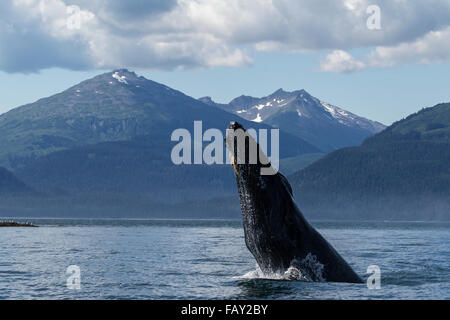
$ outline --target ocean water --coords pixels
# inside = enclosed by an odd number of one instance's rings
[[[377,265],[380,269],[380,289],[368,289],[367,284],[321,283],[283,280],[279,277],[263,278],[257,275],[255,261],[245,246],[241,221],[171,220],[74,220],[30,219],[40,228],[0,228],[0,299],[450,299],[450,223],[398,222],[318,222],[312,223],[339,252],[364,280],[370,275],[366,273],[368,265]],[[80,290],[67,288],[67,280],[71,275],[65,272],[71,264],[80,268]]]

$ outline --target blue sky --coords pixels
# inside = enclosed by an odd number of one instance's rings
[[[0,113],[12,108],[61,91],[92,76],[117,68],[125,67],[155,81],[161,82],[196,98],[208,95],[218,102],[226,102],[239,95],[265,96],[280,88],[287,90],[305,89],[318,98],[362,116],[388,124],[422,108],[450,100],[447,77],[450,72],[450,2],[443,0],[417,1],[313,0],[248,0],[185,0],[124,2],[117,0],[26,0],[13,0],[0,3]],[[369,8],[374,2],[377,6],[378,13]]]

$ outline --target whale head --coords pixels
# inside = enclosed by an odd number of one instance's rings
[[[292,190],[286,178],[276,170],[271,171],[271,165],[266,156],[254,139],[238,122],[232,122],[227,129],[226,142],[227,147],[230,152],[231,164],[233,165],[240,199],[246,246],[253,255],[261,270],[266,274],[282,271],[288,269],[293,256],[289,254],[298,243],[293,243],[289,240],[293,232],[298,233],[298,230],[290,227],[296,226],[304,220],[297,216],[301,215],[292,199]],[[262,169],[267,169],[268,174],[264,174]],[[292,213],[298,212],[298,215]]]

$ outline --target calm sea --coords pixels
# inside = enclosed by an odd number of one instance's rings
[[[245,246],[241,221],[161,220],[66,220],[40,219],[30,221],[40,226],[39,228],[0,228],[0,299],[450,299],[450,223],[336,222],[313,222],[313,224],[340,253],[362,278],[367,279],[366,269],[371,265],[378,265],[381,271],[381,289],[370,289],[364,284],[318,283],[259,278],[255,275],[255,261]],[[72,276],[66,272],[70,265],[77,265],[80,271],[80,290],[67,288],[67,279]]]

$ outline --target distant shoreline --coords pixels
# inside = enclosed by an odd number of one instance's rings
[[[143,218],[103,217],[50,217],[23,217],[19,216],[15,217],[7,217],[0,217],[0,226],[2,225],[1,219],[28,220],[36,221],[39,220],[76,220],[87,221],[91,220],[102,221],[209,221],[238,222],[242,221],[241,218],[161,218],[155,217]],[[393,220],[379,219],[369,220],[347,219],[338,220],[336,219],[308,219],[312,222],[325,223],[347,223],[351,222],[358,223],[428,223],[432,224],[441,223],[450,223],[450,220]]]
[[[4,221],[0,221],[0,227],[37,227],[37,226],[30,223],[23,223],[11,221],[6,222]]]

